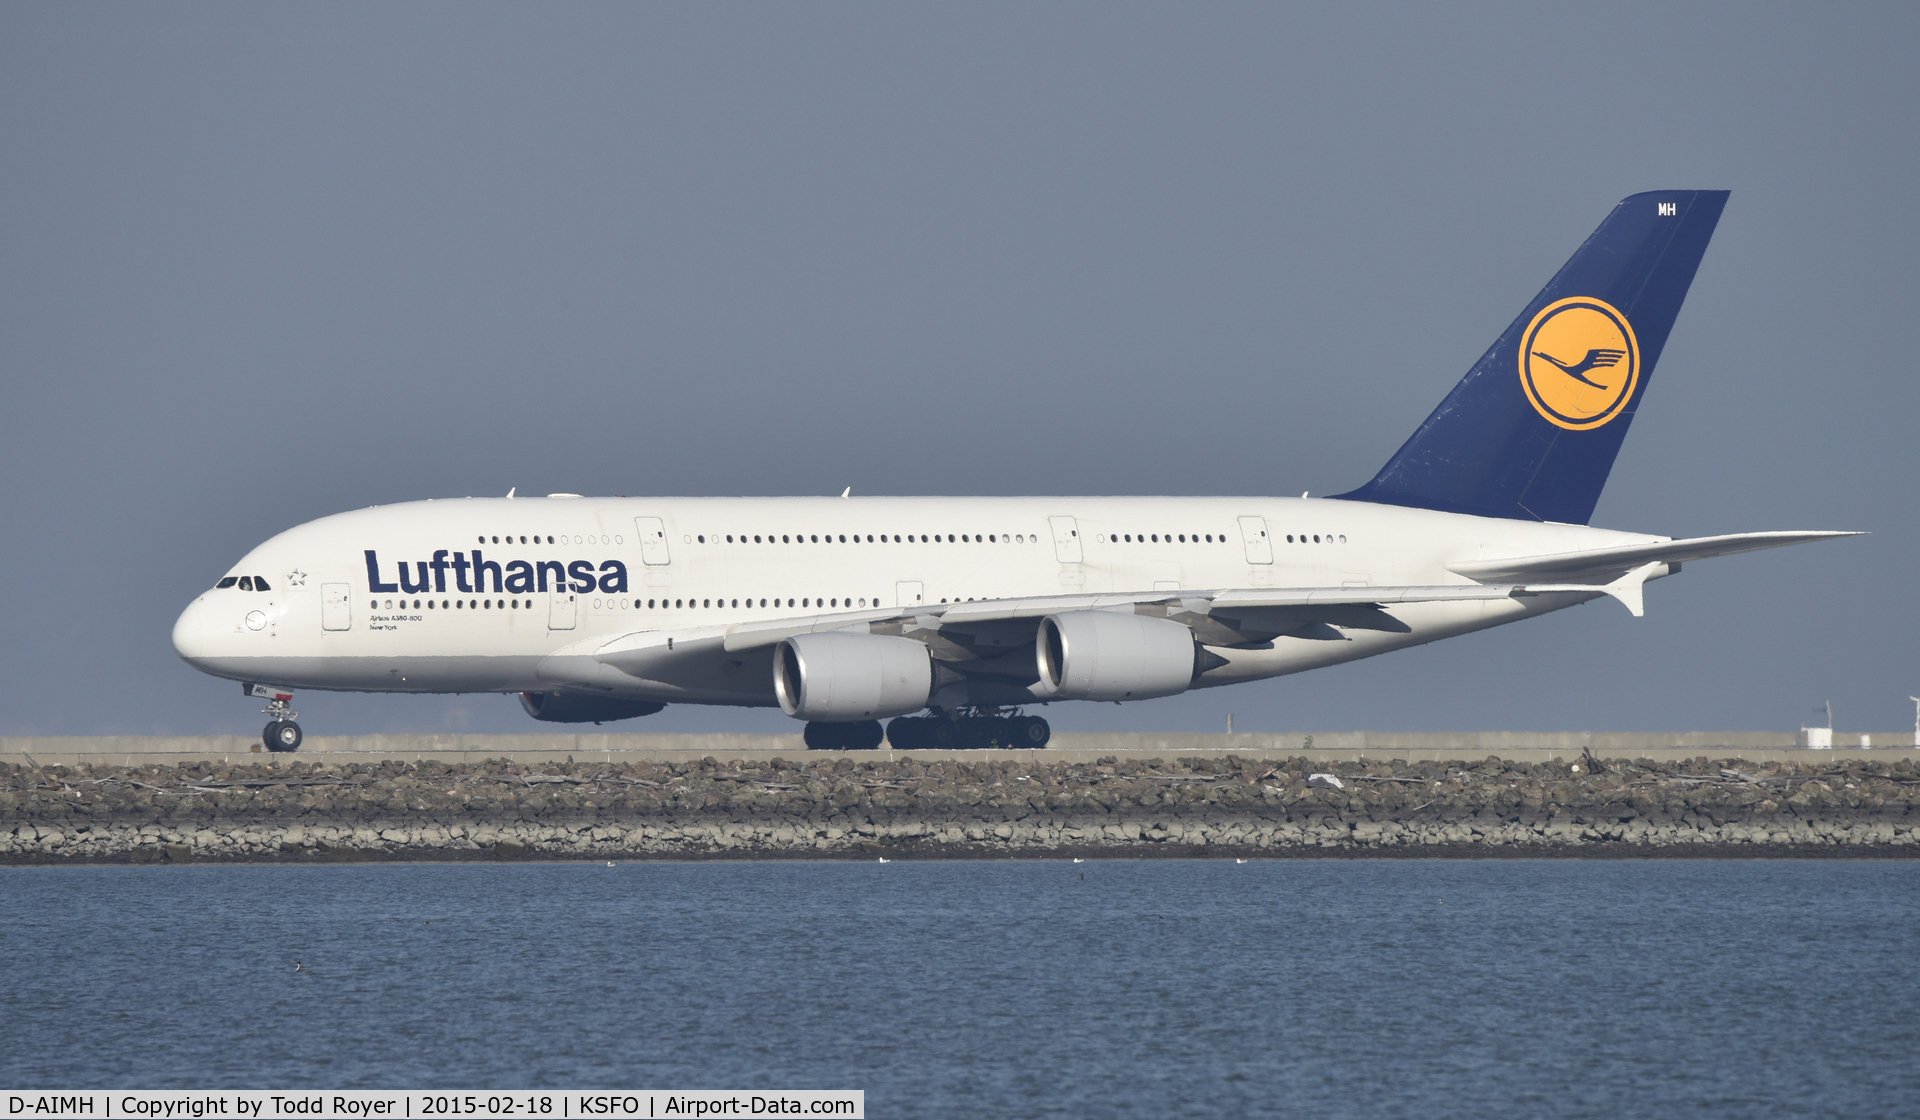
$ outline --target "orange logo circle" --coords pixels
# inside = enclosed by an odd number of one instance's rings
[[[1571,297],[1549,304],[1534,317],[1521,338],[1518,357],[1519,375],[1528,399],[1545,420],[1567,430],[1586,430],[1601,427],[1618,416],[1632,397],[1638,379],[1639,354],[1635,335],[1626,317],[1609,303],[1592,297]]]

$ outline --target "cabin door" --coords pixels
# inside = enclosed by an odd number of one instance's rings
[[[322,587],[323,631],[346,631],[350,629],[351,606],[351,585],[346,583],[324,583]]]
[[[662,517],[635,517],[637,535],[641,548],[643,561],[646,566],[664,566],[670,563],[669,548]]]
[[[1264,517],[1252,516],[1240,516],[1238,521],[1244,545],[1246,558],[1249,564],[1269,565],[1273,563],[1272,543]]]
[[[1057,561],[1063,564],[1078,564],[1083,562],[1082,544],[1078,534],[1076,518],[1069,516],[1050,516],[1049,521],[1052,532]]]
[[[563,584],[550,593],[548,626],[550,630],[573,630],[577,624],[578,603],[577,596]]]

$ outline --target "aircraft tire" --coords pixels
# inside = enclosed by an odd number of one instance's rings
[[[961,739],[961,731],[962,721],[936,717],[930,721],[927,747],[941,749],[953,749],[964,745]]]
[[[267,724],[263,732],[263,741],[268,751],[275,753],[293,752],[298,750],[303,739],[303,734],[297,723],[289,720],[276,720]]]
[[[1050,725],[1044,718],[1033,716],[1014,719],[1015,729],[1013,745],[1020,748],[1035,749],[1044,748],[1050,739]]]
[[[924,718],[908,717],[900,717],[893,720],[887,725],[885,735],[886,741],[895,749],[906,750],[921,749],[930,743],[928,728],[930,721]]]
[[[1001,728],[1003,721],[992,718],[981,718],[976,717],[958,720],[957,747],[970,750],[990,748],[995,745],[996,739],[1004,739],[1005,735]]]
[[[807,747],[812,750],[876,750],[886,735],[879,721],[830,722],[818,721],[808,723],[803,734]]]

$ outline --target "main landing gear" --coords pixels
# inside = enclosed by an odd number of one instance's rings
[[[808,722],[802,737],[810,750],[869,750],[878,748],[884,737],[881,724],[877,721],[860,721],[856,722]]]
[[[263,742],[268,751],[278,753],[298,751],[304,736],[296,720],[298,713],[291,708],[292,690],[250,682],[243,683],[243,693],[252,698],[264,698],[269,702],[262,712],[272,717],[263,730]]]
[[[972,709],[961,713],[897,718],[888,725],[887,738],[896,749],[1035,749],[1045,747],[1050,738],[1050,726],[1044,718]]]

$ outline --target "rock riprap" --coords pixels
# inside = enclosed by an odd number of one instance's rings
[[[0,767],[0,863],[548,858],[670,858],[942,856],[1665,855],[1920,855],[1915,808],[1920,776],[1913,763],[1849,760],[1817,765],[1697,758],[1686,764],[1587,759],[1552,763],[1359,761],[1335,764],[1298,758],[1103,759],[1094,763],[1056,763],[1039,756],[1017,761],[850,757],[612,764],[267,761],[228,765]]]

